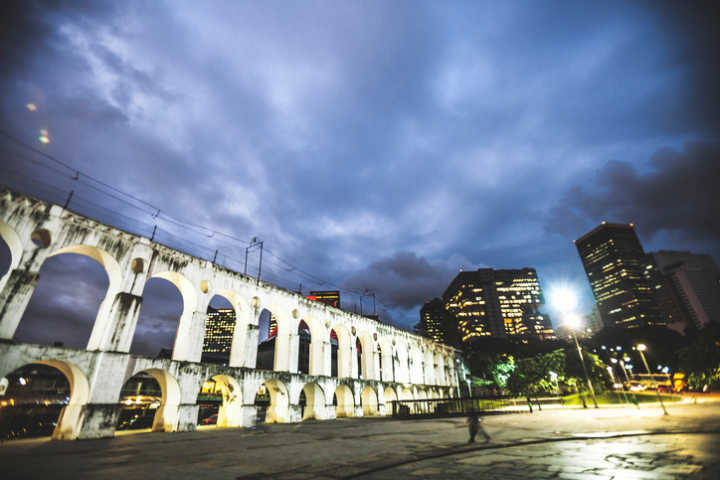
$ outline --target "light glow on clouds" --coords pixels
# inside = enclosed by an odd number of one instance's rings
[[[718,114],[702,85],[717,85],[714,64],[696,53],[711,44],[695,24],[678,24],[677,15],[645,4],[525,4],[486,2],[287,2],[272,8],[261,2],[173,2],[81,4],[39,11],[29,4],[5,40],[24,54],[4,59],[1,127],[24,138],[46,127],[53,135],[47,151],[152,203],[173,216],[228,231],[243,239],[261,237],[269,249],[315,275],[349,287],[373,288],[396,321],[411,326],[427,296],[439,294],[460,263],[505,268],[537,267],[540,279],[562,276],[584,279],[573,241],[603,219],[636,222],[646,248],[700,248],[719,243],[717,229],[682,225],[688,235],[664,232],[653,203],[635,197],[636,209],[616,205],[621,184],[595,175],[615,160],[648,172],[651,156],[663,146],[692,155],[713,150],[684,149],[686,141],[717,142]],[[392,273],[397,265],[418,267],[418,279]],[[589,311],[589,288],[581,284],[581,307]],[[650,192],[654,176],[634,179]],[[18,167],[12,156],[2,155],[0,165]],[[683,238],[683,244],[656,243],[666,238]],[[634,218],[618,218],[629,211]]]

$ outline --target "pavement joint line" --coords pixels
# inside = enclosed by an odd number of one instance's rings
[[[446,457],[479,451],[490,450],[498,450],[509,448],[532,445],[571,441],[580,441],[585,440],[592,441],[649,436],[671,435],[680,434],[713,434],[720,435],[720,430],[657,430],[640,433],[636,432],[628,433],[620,433],[605,437],[589,436],[583,437],[579,436],[552,438],[534,440],[493,445],[483,444],[473,447],[468,447],[458,450],[436,452],[419,458],[411,458],[401,461],[376,467],[346,476],[339,478],[346,479],[358,478],[370,474],[399,467],[405,465],[431,459]]]

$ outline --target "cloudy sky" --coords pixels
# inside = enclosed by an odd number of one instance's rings
[[[720,257],[720,209],[715,188],[720,184],[720,80],[718,61],[719,32],[711,23],[719,15],[698,1],[689,6],[660,2],[421,2],[417,1],[187,2],[15,2],[1,3],[0,164],[3,183],[58,202],[70,188],[78,193],[70,207],[147,236],[158,223],[162,241],[208,258],[218,248],[221,261],[241,269],[245,243],[212,232],[225,232],[245,242],[256,236],[266,243],[262,277],[287,287],[375,290],[382,316],[406,327],[414,324],[424,300],[440,294],[459,269],[536,267],[545,290],[562,281],[576,284],[589,311],[592,296],[572,241],[602,221],[634,222],[646,250],[687,249]],[[43,334],[33,323],[49,315],[67,325],[51,335],[72,344],[104,294],[103,271],[93,262],[64,256],[47,265],[18,336],[32,340]],[[167,343],[181,307],[162,305],[176,293],[155,279],[138,330],[147,351]],[[90,188],[86,174],[146,201],[133,207]],[[57,164],[18,145],[13,137],[80,170],[80,181]],[[78,287],[61,280],[74,272]],[[347,306],[358,301],[351,293],[343,293]],[[204,227],[179,227],[177,220]],[[43,128],[50,143],[39,141]]]

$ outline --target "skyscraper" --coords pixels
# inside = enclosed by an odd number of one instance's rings
[[[235,313],[232,308],[222,309],[208,308],[203,345],[203,358],[210,360],[217,360],[229,357],[236,320]]]
[[[457,322],[451,313],[446,310],[443,300],[438,297],[425,303],[420,311],[420,320],[416,327],[416,333],[441,343],[454,346],[459,346],[460,341]]]
[[[720,270],[710,255],[696,254],[686,251],[658,251],[647,254],[646,276],[650,281],[662,315],[670,322],[681,322],[700,328],[711,321],[720,322]]]
[[[629,328],[653,325],[665,325],[668,324],[659,317],[656,304],[647,279],[644,275],[645,254],[632,224],[612,224],[603,222],[599,226],[581,237],[574,242],[583,264],[601,316],[605,325]]]
[[[460,272],[443,294],[443,299],[446,310],[455,315],[462,342],[466,342],[476,338],[487,336],[521,339],[534,338],[553,338],[554,334],[548,318],[539,312],[539,306],[544,302],[542,293],[535,269],[529,268],[509,270],[495,270],[486,268],[475,271]]]

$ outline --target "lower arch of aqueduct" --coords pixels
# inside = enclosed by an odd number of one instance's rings
[[[142,371],[154,377],[162,389],[162,399],[152,429],[158,431],[195,430],[198,416],[197,396],[204,382],[212,378],[223,387],[223,403],[218,414],[218,427],[252,426],[256,419],[255,394],[264,383],[272,400],[265,419],[270,422],[295,422],[311,418],[320,420],[343,416],[388,415],[392,400],[448,397],[458,395],[457,350],[405,331],[307,299],[297,294],[249,277],[142,237],[108,226],[52,204],[7,190],[0,191],[0,235],[11,251],[10,269],[0,280],[0,378],[29,363],[42,363],[59,369],[68,380],[72,392],[61,414],[52,437],[60,439],[93,438],[113,435],[120,410],[120,391],[127,380]],[[46,258],[70,252],[93,258],[105,269],[110,284],[98,311],[86,349],[76,349],[13,342],[13,337],[38,280],[38,273]],[[140,311],[144,284],[155,276],[170,281],[182,295],[183,306],[170,359],[149,358],[129,353]],[[208,303],[215,294],[229,300],[237,316],[228,366],[200,362]],[[271,311],[278,321],[273,370],[256,369],[259,316],[263,309]],[[309,374],[298,374],[299,326],[302,320],[311,331]],[[338,339],[337,376],[331,376],[330,332],[334,330]],[[361,357],[356,356],[356,340],[361,344]],[[301,408],[301,391],[305,397],[305,408]]]

